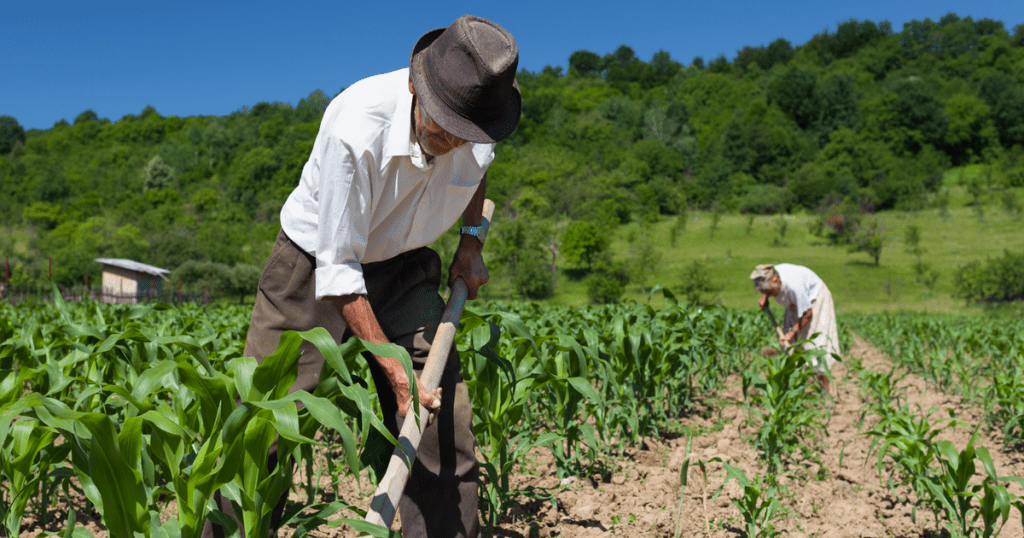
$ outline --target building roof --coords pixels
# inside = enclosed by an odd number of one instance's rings
[[[111,265],[117,267],[133,271],[159,276],[167,281],[166,275],[172,271],[131,260],[123,259],[98,258],[93,260],[106,265]]]

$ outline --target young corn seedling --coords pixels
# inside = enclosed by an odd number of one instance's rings
[[[692,438],[689,438],[687,444],[686,454],[681,469],[680,480],[681,486],[679,507],[677,513],[677,521],[675,538],[679,537],[681,531],[682,511],[682,507],[688,482],[690,467],[690,457],[691,452]],[[723,462],[720,458],[716,457],[708,460],[698,460],[697,463],[701,474],[702,484],[702,509],[705,521],[705,528],[710,531],[710,523],[707,516],[706,502],[707,492],[707,471],[706,464],[713,462]]]
[[[861,391],[868,399],[868,403],[862,406],[858,421],[858,428],[862,428],[867,416],[878,417],[880,422],[885,422],[901,412],[906,404],[906,387],[898,388],[897,385],[909,374],[896,375],[897,367],[893,366],[891,370],[887,373],[870,370],[864,370],[861,375]]]
[[[752,483],[746,476],[743,470],[723,462],[727,473],[724,484],[731,480],[735,480],[743,489],[743,495],[731,502],[739,509],[745,524],[746,536],[753,538],[765,538],[779,536],[780,532],[775,529],[775,522],[781,517],[778,486],[774,485],[771,477],[758,484]],[[721,492],[721,487],[716,495]]]

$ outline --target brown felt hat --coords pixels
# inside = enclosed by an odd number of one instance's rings
[[[517,126],[521,112],[521,96],[515,76],[518,64],[518,47],[511,34],[495,23],[479,17],[464,14],[447,28],[436,29],[426,33],[418,40],[411,54],[410,73],[417,97],[429,117],[447,132],[465,140],[478,143],[493,143],[507,138]]]

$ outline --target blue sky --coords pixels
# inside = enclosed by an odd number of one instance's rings
[[[51,2],[44,0],[5,6],[0,21],[0,115],[14,116],[24,128],[49,128],[62,118],[71,121],[87,108],[114,122],[126,114],[137,114],[149,104],[165,116],[224,115],[262,101],[296,103],[317,88],[330,95],[362,78],[407,66],[409,53],[417,37],[432,28],[445,27],[465,12],[496,20],[516,37],[520,50],[520,67],[535,72],[547,65],[566,67],[569,54],[582,48],[604,55],[625,43],[647,62],[658,49],[668,51],[675,60],[685,64],[698,55],[710,60],[722,54],[732,59],[741,47],[765,45],[782,36],[796,46],[848,19],[890,21],[897,32],[907,20],[938,19],[947,13],[1000,20],[1009,29],[1024,22],[1024,9],[1011,0],[941,0],[777,1],[726,0],[699,2],[521,0],[517,2],[298,1],[202,2]]]

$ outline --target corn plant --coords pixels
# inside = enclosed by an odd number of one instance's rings
[[[1024,329],[1024,321],[1017,319],[994,319],[962,316],[892,313],[875,315],[843,315],[842,322],[867,338],[891,357],[897,365],[921,376],[937,388],[962,395],[965,399],[981,406],[986,411],[985,420],[990,426],[1004,429],[1007,445],[1019,444],[1024,437],[1016,423],[1020,415],[1014,394],[1020,382],[1016,380],[1024,357],[1024,341],[1019,336]]]
[[[458,340],[467,346],[459,350],[463,360],[464,375],[474,406],[474,433],[481,441],[483,461],[481,465],[485,478],[482,482],[481,494],[485,524],[489,529],[514,506],[518,498],[524,495],[534,498],[551,496],[531,488],[515,489],[510,486],[510,477],[515,467],[533,448],[548,447],[562,440],[562,434],[558,432],[540,433],[529,425],[522,423],[529,398],[547,379],[538,369],[536,341],[516,315],[496,313],[515,334],[515,341],[510,347],[514,354],[506,359],[496,353],[500,332],[496,325],[469,311],[464,311]]]
[[[916,416],[908,409],[879,423],[867,435],[874,437],[868,455],[877,448],[877,460],[876,467],[880,480],[888,462],[890,471],[887,481],[891,491],[896,494],[896,484],[908,484],[918,497],[918,504],[924,504],[934,510],[939,508],[930,500],[928,483],[931,475],[930,466],[936,457],[937,451],[936,437],[945,430],[963,424],[955,418],[952,410],[948,410],[950,417],[931,422],[930,417],[938,408],[932,408],[926,413],[922,413],[918,405],[918,412],[920,416]],[[911,511],[912,520],[916,521],[917,504]]]
[[[749,421],[760,421],[760,427],[753,437],[755,447],[762,452],[770,475],[782,470],[786,459],[801,446],[809,442],[821,443],[821,439],[828,433],[825,424],[825,406],[813,383],[814,371],[807,367],[809,355],[822,353],[816,350],[806,350],[801,343],[795,345],[791,352],[756,359],[749,370],[744,373],[742,387]],[[808,451],[805,455],[815,458],[814,451]]]
[[[860,370],[860,393],[869,401],[861,407],[858,422],[858,428],[862,427],[867,416],[877,417],[880,422],[886,422],[903,412],[907,404],[906,387],[898,387],[899,383],[909,374],[905,372],[901,375],[897,374],[897,369],[894,365],[887,373],[864,369]]]
[[[997,536],[1008,519],[1011,508],[1016,508],[1024,517],[1024,501],[1019,497],[1007,491],[1005,485],[999,482],[1013,481],[1024,483],[1020,478],[1014,477],[1001,478],[997,476],[988,450],[984,447],[974,447],[974,436],[963,451],[957,452],[952,442],[942,440],[936,443],[936,457],[939,469],[927,479],[926,484],[931,497],[931,504],[937,507],[936,516],[953,536],[968,538],[978,536],[986,538]],[[975,460],[981,461],[986,475],[979,485],[970,482],[976,471]],[[980,529],[976,526],[980,518],[982,525]]]
[[[991,427],[1001,428],[1003,435],[1004,443],[1008,446],[1018,446],[1024,443],[1024,371],[1019,364],[998,373],[992,378],[992,383],[986,390],[984,407],[986,420]]]
[[[732,501],[739,510],[744,520],[746,536],[756,538],[778,536],[782,533],[775,529],[775,522],[783,517],[780,504],[779,487],[770,480],[763,480],[758,483],[752,482],[746,475],[743,470],[723,462],[726,472],[726,477],[723,485],[734,479],[743,489],[742,496]],[[721,492],[721,487],[715,496]]]

